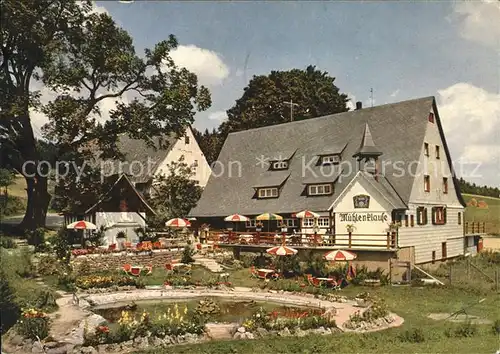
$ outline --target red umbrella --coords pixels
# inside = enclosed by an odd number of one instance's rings
[[[90,222],[84,220],[80,220],[72,223],[66,226],[67,229],[84,230],[93,230],[97,229],[96,225]]]
[[[245,216],[238,214],[233,214],[228,216],[223,220],[230,222],[245,222],[249,220],[249,218]]]
[[[318,214],[308,210],[304,210],[304,211],[297,213],[296,212],[296,217],[299,218],[318,218],[321,216]]]
[[[295,249],[284,245],[283,245],[281,246],[277,246],[270,248],[266,250],[267,253],[272,255],[283,256],[290,255],[294,255],[299,251]]]
[[[324,255],[324,259],[325,259],[329,261],[349,261],[353,260],[357,258],[357,255],[348,251],[342,250],[335,250],[329,252]]]
[[[180,218],[173,218],[175,219],[171,219],[166,222],[166,226],[169,227],[177,228],[190,227],[191,225],[191,224],[188,220]]]

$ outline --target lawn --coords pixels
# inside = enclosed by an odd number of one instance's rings
[[[485,222],[486,224],[487,232],[490,232],[500,234],[500,198],[473,195],[469,194],[463,194],[464,199],[468,205],[465,211],[465,222]],[[473,198],[478,202],[484,202],[487,206],[487,208],[483,208],[475,206],[469,205],[469,204]]]
[[[477,302],[479,297],[459,289],[447,288],[388,287],[368,288],[351,286],[342,290],[342,294],[353,297],[359,292],[367,291],[385,299],[392,311],[403,317],[405,321],[403,327],[369,334],[342,334],[327,336],[310,336],[302,338],[274,338],[249,341],[211,342],[195,345],[179,346],[161,350],[154,350],[146,353],[167,353],[204,354],[215,353],[219,354],[230,353],[317,353],[346,352],[391,353],[411,352],[470,353],[493,353],[500,348],[500,340],[493,332],[491,325],[485,325],[477,326],[478,333],[471,337],[448,337],[445,333],[447,328],[457,328],[460,324],[452,324],[442,321],[435,321],[427,318],[428,313],[439,312],[454,312],[471,303]],[[492,294],[486,301],[471,308],[469,314],[483,317],[492,320],[500,320],[500,298]],[[422,342],[415,343],[401,337],[407,332],[411,334],[416,330],[421,335],[417,338]]]

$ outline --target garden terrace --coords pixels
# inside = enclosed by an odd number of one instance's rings
[[[292,234],[271,232],[246,232],[224,231],[210,231],[207,240],[221,247],[248,246],[254,248],[265,248],[273,246],[280,245],[284,243],[298,249],[305,248],[309,249],[313,248],[330,249],[342,248],[356,250],[388,250],[392,251],[396,249],[397,241],[397,237],[396,233],[388,233],[385,235],[336,234],[336,235],[301,233]]]

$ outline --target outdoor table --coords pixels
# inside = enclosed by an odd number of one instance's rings
[[[239,237],[239,241],[241,242],[243,241],[247,243],[252,241],[253,240],[253,236],[248,234],[244,235],[240,235]]]
[[[257,270],[259,278],[267,279],[267,276],[274,273],[275,271],[271,269],[259,269]]]
[[[331,278],[324,278],[320,277],[315,279],[319,280],[321,283],[322,284],[331,284],[335,282],[335,280]]]

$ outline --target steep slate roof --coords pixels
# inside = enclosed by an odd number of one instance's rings
[[[117,173],[123,173],[128,175],[132,182],[147,182],[155,173],[159,166],[165,159],[171,150],[178,138],[175,134],[165,137],[154,137],[152,140],[156,149],[147,145],[145,140],[133,139],[126,135],[121,135],[117,143],[119,149],[125,156],[125,161],[113,160],[107,160],[103,165],[102,171],[105,175],[109,175]],[[166,149],[158,148],[167,144]],[[122,169],[120,170],[120,161]]]
[[[391,161],[402,161],[405,165],[419,160],[425,135],[428,115],[434,104],[433,96],[316,118],[238,132],[229,134],[220,153],[218,160],[225,170],[222,176],[212,174],[196,207],[191,210],[190,215],[200,217],[224,216],[235,213],[252,216],[268,210],[277,213],[293,213],[301,210],[326,211],[356,174],[358,163],[353,156],[358,149],[360,141],[364,135],[366,123],[369,123],[373,142],[383,154],[380,158],[381,163]],[[268,166],[262,168],[258,161],[263,156],[273,157],[276,151],[288,151],[297,149],[289,164],[290,175],[280,191],[280,198],[268,199],[254,199],[254,186],[261,185],[260,181]],[[319,156],[335,150],[341,150],[347,144],[341,155],[342,163],[335,168],[342,168],[342,172],[335,183],[333,195],[308,197],[304,196],[305,182],[321,181],[328,179],[333,182],[336,177],[334,173],[327,178],[316,173],[321,170],[322,166],[315,167]],[[393,177],[395,167],[386,163],[384,167],[385,171],[385,178],[381,178],[381,188],[388,189],[389,196],[396,194],[400,199],[399,204],[408,204],[414,179],[409,172],[399,178]],[[229,175],[229,167],[239,161],[242,175],[238,176],[234,168]],[[312,173],[307,167],[302,176],[303,166],[311,166]],[[444,143],[445,150],[449,158],[449,153]]]

